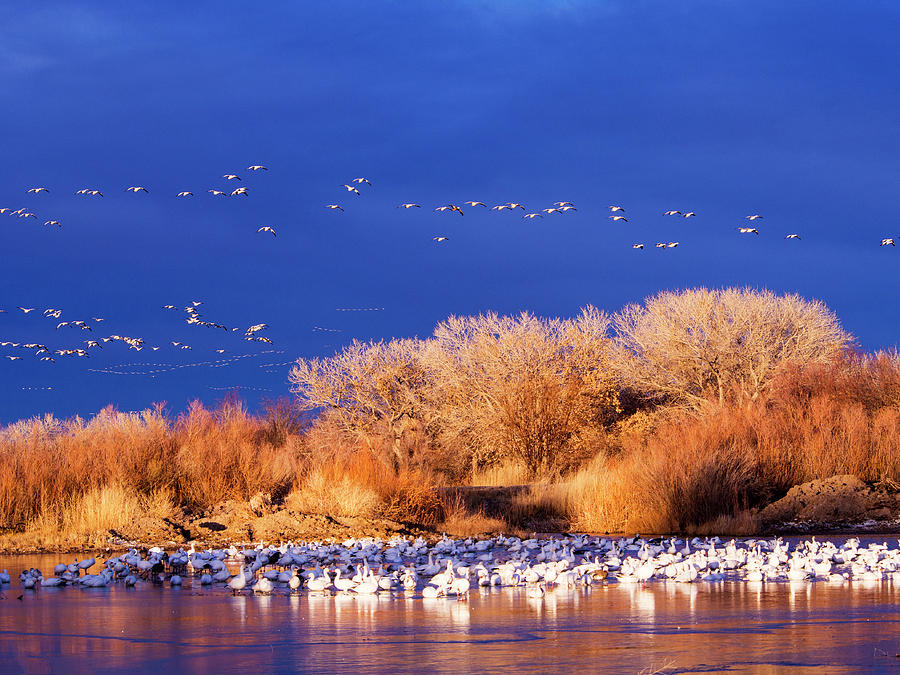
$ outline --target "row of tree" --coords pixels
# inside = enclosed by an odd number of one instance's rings
[[[611,426],[641,406],[669,405],[697,409],[742,398],[757,399],[780,370],[793,363],[829,362],[852,343],[834,314],[820,302],[745,288],[716,290],[698,289],[658,294],[611,315],[589,306],[573,319],[543,319],[526,312],[511,318],[490,313],[472,317],[451,317],[437,325],[431,338],[353,343],[331,358],[299,360],[289,376],[302,408],[321,411],[320,420],[359,440],[386,439],[391,461],[397,466],[421,461],[414,448],[437,452],[441,469],[458,477],[475,467],[515,458],[534,473],[560,470],[596,453]]]

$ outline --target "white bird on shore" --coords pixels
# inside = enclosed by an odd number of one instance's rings
[[[239,573],[230,579],[227,584],[234,594],[244,589],[247,583],[246,575],[246,565],[242,563]]]

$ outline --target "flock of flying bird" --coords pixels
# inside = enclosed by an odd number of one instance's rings
[[[0,347],[9,347],[30,350],[42,361],[55,362],[54,356],[70,356],[87,358],[91,349],[102,348],[103,344],[119,342],[126,344],[129,349],[140,351],[146,348],[154,352],[159,350],[160,346],[145,344],[144,338],[113,334],[107,336],[84,340],[84,347],[52,349],[45,344],[37,342],[0,341]],[[185,324],[220,329],[227,332],[240,332],[241,328],[231,327],[202,319],[198,309],[203,301],[192,301],[182,309],[186,315]],[[268,328],[268,324],[260,323],[244,328],[242,337],[244,341],[272,344],[272,339],[260,333]],[[93,316],[90,320],[75,320],[61,321],[56,324],[56,330],[69,327],[93,333],[93,327],[105,319]],[[47,308],[41,312],[41,316],[55,320],[61,318],[63,310],[56,308]],[[192,350],[192,346],[183,342],[171,340],[171,346],[180,350]],[[26,315],[38,311],[38,308],[18,306],[17,309]],[[9,360],[14,361],[23,359],[18,355],[3,355]],[[178,306],[165,304],[162,309],[178,311]],[[226,352],[226,348],[216,348],[215,352],[222,355]],[[7,313],[7,310],[0,309],[0,313]]]

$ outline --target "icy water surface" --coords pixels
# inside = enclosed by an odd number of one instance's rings
[[[4,587],[0,604],[0,673],[19,673],[243,673],[323,671],[356,672],[654,672],[756,671],[833,672],[885,670],[900,667],[900,586],[889,582],[739,582],[678,584],[666,581],[549,591],[542,599],[529,598],[524,587],[472,592],[468,601],[446,598],[427,599],[402,592],[365,596],[295,594],[279,588],[273,596],[231,595],[222,587],[203,589],[187,580],[181,590],[146,584],[129,590],[121,585],[101,589],[49,588],[23,592],[15,576],[24,566],[51,569],[61,556],[0,557],[0,566],[15,574],[12,585]]]

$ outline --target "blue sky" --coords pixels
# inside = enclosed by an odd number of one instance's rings
[[[17,8],[0,39],[0,86],[4,92],[0,206],[35,212],[37,219],[0,215],[0,339],[69,348],[110,333],[143,338],[156,352],[109,342],[85,359],[66,357],[43,363],[26,350],[0,346],[0,373],[0,422],[42,413],[90,414],[109,402],[126,411],[164,400],[176,412],[194,397],[211,403],[238,385],[249,401],[287,393],[287,363],[299,356],[326,355],[350,340],[427,334],[447,314],[529,311],[567,317],[590,303],[611,311],[660,290],[694,286],[751,285],[818,298],[830,305],[866,350],[896,345],[900,303],[894,300],[900,249],[878,246],[880,238],[899,235],[897,189],[900,179],[899,9],[894,3],[772,2],[469,2],[149,3],[45,3]],[[473,199],[493,205],[516,200],[535,212],[558,200],[574,201],[578,211],[523,221],[521,212],[434,213],[436,206]],[[184,313],[161,309],[200,300],[202,319],[242,328],[264,322],[273,345],[245,342],[239,334],[185,324]],[[62,308],[61,321],[101,317],[90,335],[15,307]],[[240,174],[249,197],[214,197],[205,191],[236,187],[221,175]],[[373,181],[358,198],[340,186],[360,175]],[[736,233],[751,213],[760,213],[759,236]],[[625,206],[628,223],[608,219],[611,204]],[[696,211],[693,219],[662,217],[667,208]],[[102,189],[104,197],[75,197],[85,187]],[[680,241],[674,250],[656,250],[657,241]],[[131,185],[146,185],[150,194],[124,192]],[[338,313],[337,308],[369,308],[384,311]],[[277,237],[255,231],[264,224],[276,229]],[[34,186],[47,186],[51,193],[25,194]],[[408,200],[422,209],[395,209]]]

